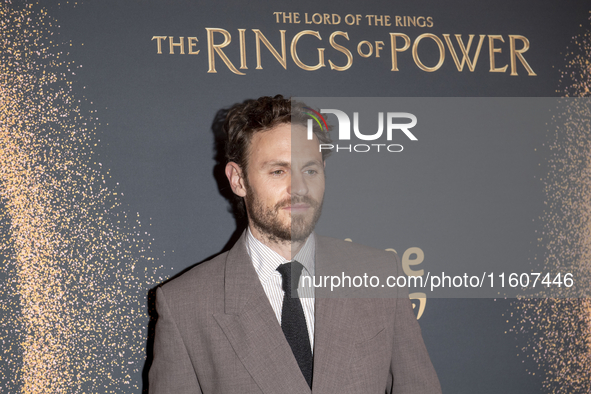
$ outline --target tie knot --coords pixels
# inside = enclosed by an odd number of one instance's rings
[[[303,265],[297,261],[293,260],[294,261],[279,265],[277,271],[281,274],[283,281],[283,289],[285,293],[294,296],[291,294],[293,288],[297,288],[300,277],[303,269]]]

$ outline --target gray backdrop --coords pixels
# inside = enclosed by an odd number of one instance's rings
[[[223,110],[246,99],[278,94],[302,97],[409,97],[416,106],[456,104],[445,97],[552,97],[588,95],[589,6],[581,1],[436,2],[276,2],[106,1],[2,3],[2,174],[1,217],[2,295],[0,383],[3,392],[141,392],[149,364],[153,288],[165,280],[229,247],[241,228],[230,210],[216,142]],[[348,209],[344,183],[329,171],[325,216],[337,220],[320,227],[324,234],[402,253],[413,246],[424,251],[423,267],[475,260],[492,272],[497,262],[544,266],[558,259],[583,272],[587,256],[586,171],[588,123],[584,109],[543,129],[483,131],[476,111],[494,103],[519,109],[531,101],[463,101],[475,131],[416,132],[420,140],[398,156],[379,158],[380,172],[367,173],[375,191],[348,194],[357,201],[372,198],[390,214],[360,224],[359,212]],[[524,393],[589,391],[585,345],[588,310],[579,300],[554,307],[521,300],[429,297],[419,324],[445,393]],[[423,71],[413,59],[412,45],[421,34],[431,33],[444,45],[445,62],[434,72]],[[475,35],[469,55],[473,56],[480,35],[485,35],[475,71],[458,71],[443,35],[448,33],[459,55],[455,34]],[[516,57],[516,76],[511,76],[510,35],[527,37],[530,48],[522,55],[536,75],[530,77],[523,63]],[[281,56],[281,29],[286,31],[286,69],[262,42],[261,69],[257,69],[255,29],[259,29]],[[436,39],[426,37],[417,49],[420,62],[434,68],[440,57]],[[392,71],[391,32],[408,35],[412,47],[398,54],[398,71]],[[232,72],[212,46],[209,53],[207,28],[214,29],[213,44],[225,42],[221,28],[229,33],[232,43],[221,49],[242,76]],[[318,48],[324,48],[324,67],[311,71],[298,66],[291,51],[294,36],[306,29],[317,33],[302,36],[296,45],[300,62],[312,66],[319,62]],[[432,26],[395,26],[396,17],[431,17]],[[305,23],[314,13],[340,15],[340,25]],[[330,45],[329,37],[337,30],[349,34],[336,36],[334,41],[351,52],[352,64],[344,71],[331,69],[329,60],[341,68],[347,64],[346,50]],[[489,35],[503,37],[495,42],[495,67],[509,66],[505,72],[491,72]],[[371,26],[366,15],[389,15],[392,26]],[[361,40],[372,44],[373,54],[366,59],[356,49]],[[301,23],[283,23],[281,12],[300,13]],[[241,66],[240,29],[244,29],[245,69]],[[362,15],[359,24],[347,25],[346,15]],[[389,231],[376,238],[370,230],[385,225]],[[387,188],[379,189],[382,173],[388,173]],[[217,72],[208,72],[213,57]],[[376,58],[376,40],[383,48]],[[525,43],[516,38],[517,50]]]

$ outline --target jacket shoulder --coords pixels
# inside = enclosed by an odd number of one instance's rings
[[[224,252],[207,261],[200,263],[184,272],[160,286],[167,299],[181,297],[186,297],[186,295],[206,291],[213,286],[220,286],[223,288],[225,265],[228,256],[228,252]]]

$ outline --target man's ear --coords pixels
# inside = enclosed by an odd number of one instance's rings
[[[240,197],[246,197],[246,190],[245,181],[243,177],[243,173],[241,167],[237,163],[233,162],[228,162],[225,168],[225,173],[228,179],[233,192]]]

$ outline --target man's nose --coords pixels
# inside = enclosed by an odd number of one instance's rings
[[[289,189],[288,191],[290,195],[307,195],[308,191],[308,185],[302,173],[296,172],[292,172],[289,181],[290,183],[288,187]]]

